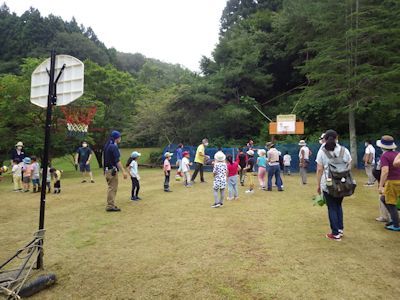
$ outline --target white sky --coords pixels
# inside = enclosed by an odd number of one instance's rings
[[[92,27],[97,36],[108,48],[115,47],[118,51],[132,53],[138,52],[148,57],[154,58],[171,63],[178,63],[194,71],[199,71],[199,62],[202,55],[210,56],[211,53],[218,41],[219,21],[227,0],[114,0],[110,1],[100,0],[14,0],[0,0],[0,4],[5,2],[11,11],[20,15],[32,6],[40,11],[43,17],[49,14],[59,16],[68,21],[74,16],[79,24],[82,24],[86,27]]]

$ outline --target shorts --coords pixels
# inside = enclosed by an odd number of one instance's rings
[[[78,165],[80,166],[80,172],[86,172],[84,171],[89,172],[91,171],[90,168],[90,164],[82,163]]]
[[[35,185],[40,185],[40,179],[38,178],[34,178],[36,179],[32,179],[32,184]]]
[[[27,184],[30,183],[31,179],[31,177],[29,176],[24,176],[23,179],[23,183]]]
[[[400,180],[387,180],[385,183],[384,191],[385,197],[385,203],[387,204],[396,205],[399,197],[400,197]]]

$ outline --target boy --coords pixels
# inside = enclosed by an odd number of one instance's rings
[[[245,193],[254,193],[254,181],[253,176],[255,161],[254,156],[254,152],[253,150],[249,150],[245,153],[247,153],[248,157],[247,165],[246,165],[245,169],[248,176],[249,182],[249,190],[246,190]]]
[[[50,172],[54,179],[54,194],[62,192],[61,191],[61,184],[60,179],[61,181],[62,170],[58,170],[54,168],[50,168]]]
[[[165,156],[165,158],[163,166],[164,174],[165,174],[164,189],[165,192],[171,192],[169,188],[170,174],[171,170],[171,166],[170,161],[173,154],[169,152],[166,152],[164,156]]]
[[[190,155],[191,154],[187,151],[185,151],[184,153],[183,151],[182,167],[182,171],[184,179],[184,183],[185,187],[191,187],[191,182],[190,167],[192,164],[189,159]]]
[[[13,165],[12,169],[14,188],[14,192],[18,192],[22,191],[22,166],[20,163],[19,159],[14,159],[13,161]]]
[[[240,181],[241,186],[244,186],[244,182],[246,174],[246,169],[248,157],[247,156],[244,152],[243,148],[241,148],[238,155],[237,156],[236,163],[237,161],[240,167],[239,173]]]
[[[32,179],[33,193],[40,192],[41,188],[40,183],[40,166],[38,162],[37,163],[37,158],[34,156],[31,157],[32,165]]]
[[[290,177],[291,173],[290,169],[291,165],[291,155],[287,152],[289,151],[286,151],[284,156],[283,157],[284,171],[284,175],[289,175]]]
[[[30,188],[30,184],[32,172],[31,158],[29,157],[25,157],[23,160],[23,164],[22,168],[23,172],[23,184],[24,192],[29,192]]]

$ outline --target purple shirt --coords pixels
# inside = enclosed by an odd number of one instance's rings
[[[380,161],[381,165],[381,167],[385,167],[385,166],[389,167],[389,173],[387,179],[388,180],[400,180],[400,168],[395,168],[393,165],[394,160],[397,155],[400,152],[396,151],[386,151],[386,152],[382,154]]]

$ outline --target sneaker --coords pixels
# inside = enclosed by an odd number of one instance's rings
[[[86,180],[82,180],[81,183],[86,183],[87,181]]]
[[[333,235],[332,233],[328,233],[327,235],[326,233],[326,238],[330,239],[331,240],[337,241],[341,241],[341,239],[340,235]]]
[[[284,191],[283,190],[282,188],[277,190],[280,192]]]
[[[222,203],[219,203],[219,204],[221,207],[225,204]]]
[[[141,200],[143,199],[137,196],[136,197],[137,200]]]
[[[218,203],[213,205],[212,204],[211,208],[219,208],[220,206],[220,204]]]
[[[131,197],[130,199],[133,201],[138,201],[138,198],[136,197]]]
[[[375,220],[379,222],[388,222],[388,220],[380,216],[381,217],[377,217]]]
[[[367,184],[362,185],[366,187],[371,187],[375,185],[372,183],[373,184],[369,183],[365,183]]]
[[[339,234],[338,234],[341,238],[344,237],[344,231],[341,229],[338,230]]]
[[[234,198],[227,197],[227,200],[230,201],[234,200]]]
[[[268,188],[267,191],[272,191],[272,189]]]
[[[95,183],[95,181],[93,180],[89,181],[92,183]]]
[[[254,191],[252,190],[246,190],[245,193],[254,193]]]
[[[393,222],[391,221],[387,222],[385,225],[386,227],[389,226],[393,225]]]
[[[106,211],[109,212],[119,212],[122,210],[120,208],[116,207],[112,207],[110,208],[106,208]]]
[[[393,225],[385,226],[386,229],[393,231],[400,231],[400,227],[396,227],[392,224]]]

